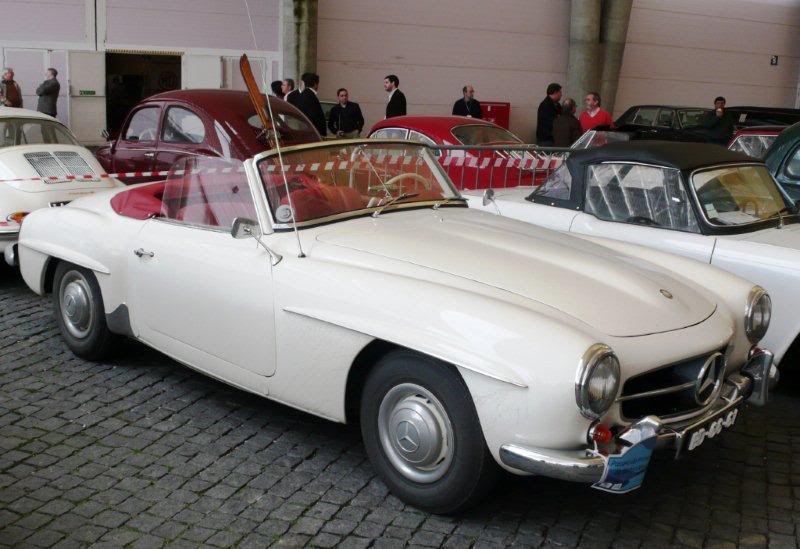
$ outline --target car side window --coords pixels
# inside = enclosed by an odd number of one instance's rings
[[[652,126],[656,118],[658,112],[658,108],[654,107],[641,107],[637,112],[633,119],[632,123],[637,125]]]
[[[169,107],[166,113],[161,137],[162,141],[169,143],[182,144],[202,144],[205,138],[205,128],[202,119],[195,113],[185,108],[179,107]]]
[[[420,142],[430,146],[436,146],[436,143],[431,139],[425,135],[417,131],[409,130],[408,136],[408,140]],[[441,150],[435,149],[431,152],[437,157],[441,155]]]
[[[794,151],[791,156],[784,169],[785,173],[788,177],[796,180],[800,180],[800,145]]]
[[[382,128],[373,133],[369,138],[380,139],[406,139],[409,130],[402,128]]]
[[[569,200],[571,196],[572,180],[571,174],[566,163],[562,163],[559,167],[554,170],[547,178],[535,195],[556,200]]]
[[[155,141],[158,131],[159,107],[145,107],[135,112],[131,118],[124,135],[124,140],[129,141],[137,141],[141,142],[148,141]]]
[[[601,220],[622,222],[690,232],[699,232],[699,227],[687,194],[681,180],[680,172],[675,169],[632,164],[612,163],[590,165],[587,170],[586,184],[585,211]]]
[[[657,120],[655,125],[659,127],[663,127],[668,128],[672,127],[674,118],[675,111],[672,109],[668,109],[662,108],[659,112]]]
[[[237,160],[200,156],[183,157],[171,169],[164,186],[163,197],[162,219],[199,228],[226,231],[230,230],[234,220],[238,217],[256,220],[257,216],[253,199],[242,162]]]

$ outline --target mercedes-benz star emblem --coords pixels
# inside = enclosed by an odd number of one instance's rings
[[[665,297],[668,299],[672,299],[673,298],[673,294],[672,293],[665,289],[660,289],[660,293]]]
[[[419,446],[417,429],[410,421],[402,421],[397,428],[397,441],[400,448],[409,453],[416,451]]]
[[[722,355],[715,353],[708,359],[700,370],[695,384],[694,399],[698,405],[703,406],[710,404],[717,395],[718,389],[720,387],[722,375],[724,371],[724,362]]]

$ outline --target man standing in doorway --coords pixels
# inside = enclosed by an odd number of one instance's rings
[[[303,91],[299,93],[299,99],[297,107],[303,112],[323,137],[327,135],[325,116],[319,100],[317,96],[317,92],[319,85],[319,75],[312,73],[304,73],[302,76],[304,87]]]
[[[585,103],[586,107],[585,111],[581,113],[580,118],[581,127],[583,132],[589,131],[598,127],[613,128],[614,122],[609,112],[601,108],[601,99],[599,93],[595,92],[589,92],[585,98]]]
[[[293,79],[287,77],[282,83],[281,90],[283,94],[283,99],[291,104],[296,107],[298,107],[298,103],[300,92],[295,89],[295,83]]]
[[[45,80],[37,87],[36,92],[38,97],[37,108],[38,111],[56,118],[57,112],[57,101],[60,90],[60,84],[57,79],[58,70],[51,67],[46,70]]]
[[[389,96],[386,108],[386,114],[385,118],[388,119],[393,117],[406,115],[406,99],[404,94],[398,89],[399,85],[399,78],[395,75],[391,74],[386,76],[384,80],[384,89],[389,95]]]
[[[714,99],[714,110],[707,113],[702,120],[700,125],[707,130],[708,141],[726,146],[732,137],[734,130],[734,123],[732,118],[725,109],[726,101],[724,97],[719,96]]]
[[[14,79],[14,72],[12,68],[8,67],[3,69],[2,78],[0,81],[0,101],[4,106],[22,108],[23,105],[21,89],[19,85]]]
[[[462,116],[482,119],[482,110],[479,101],[474,98],[475,90],[472,85],[465,85],[462,89],[463,97],[454,103],[452,111],[452,115],[457,116]]]
[[[537,144],[544,146],[553,146],[554,142],[553,133],[553,124],[556,118],[562,111],[561,106],[559,102],[562,96],[562,86],[557,83],[550,83],[547,88],[547,95],[540,104],[537,111],[537,121],[536,138]]]
[[[328,124],[331,133],[340,138],[354,138],[358,137],[364,126],[364,120],[359,104],[353,102],[349,102],[349,96],[348,91],[344,88],[340,88],[337,92],[338,103],[331,108]]]

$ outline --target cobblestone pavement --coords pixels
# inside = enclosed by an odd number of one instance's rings
[[[87,363],[72,356],[61,341],[51,315],[50,302],[29,292],[15,272],[0,269],[0,545],[15,546],[219,546],[264,547],[274,543],[285,546],[395,547],[404,545],[469,547],[554,545],[600,547],[712,546],[796,547],[800,533],[800,432],[800,391],[783,389],[766,411],[748,409],[733,432],[704,446],[689,459],[676,462],[663,458],[652,467],[642,490],[626,496],[611,496],[583,486],[543,479],[506,478],[493,496],[480,507],[460,517],[443,518],[422,513],[391,497],[367,461],[357,429],[329,423],[212,381],[135,342],[127,343],[117,359],[107,364]]]

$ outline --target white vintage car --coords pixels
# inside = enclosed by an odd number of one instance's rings
[[[238,165],[199,156],[165,180],[80,199],[64,208],[35,211],[24,221],[20,241],[21,272],[28,285],[39,294],[51,292],[60,332],[75,355],[98,360],[114,349],[119,336],[133,337],[191,367],[237,387],[338,422],[360,422],[367,454],[395,495],[421,508],[447,514],[474,504],[491,486],[499,466],[518,474],[535,474],[591,483],[604,490],[624,492],[640,485],[654,446],[684,455],[734,422],[745,400],[762,405],[768,397],[773,355],[755,346],[769,324],[770,299],[759,287],[710,266],[614,241],[587,241],[468,208],[426,146],[402,141],[359,140],[303,145],[265,153]]]
[[[0,251],[10,265],[16,264],[16,243],[21,223],[27,214],[36,209],[61,206],[81,196],[123,185],[116,180],[99,177],[104,171],[89,150],[81,146],[69,130],[55,118],[38,112],[19,108],[0,107]]]
[[[763,286],[774,300],[772,323],[762,344],[774,352],[776,364],[800,351],[800,232],[797,208],[777,184],[760,160],[710,144],[651,142],[607,144],[599,148],[576,152],[538,188],[520,187],[496,190],[486,197],[475,191],[466,193],[470,206],[544,227],[580,235],[617,239],[692,258],[719,267]]]

